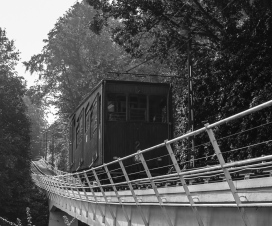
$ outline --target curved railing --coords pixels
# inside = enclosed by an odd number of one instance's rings
[[[241,181],[246,179],[255,178],[270,177],[272,173],[272,155],[268,155],[245,159],[233,162],[225,160],[224,155],[245,152],[251,153],[253,148],[268,148],[270,151],[272,138],[254,143],[251,141],[243,147],[231,147],[227,151],[221,152],[220,142],[224,139],[232,139],[236,138],[239,144],[239,136],[244,136],[244,132],[252,132],[253,129],[263,128],[271,124],[268,122],[250,129],[226,136],[217,140],[215,137],[214,130],[218,131],[220,126],[246,116],[252,113],[259,111],[272,105],[272,101],[270,101],[225,119],[212,124],[207,124],[202,128],[171,140],[167,140],[162,143],[122,158],[118,158],[112,162],[80,172],[74,173],[66,173],[52,169],[54,175],[47,175],[43,172],[38,170],[37,163],[33,162],[32,169],[32,175],[33,179],[37,185],[48,192],[48,193],[77,200],[115,205],[136,205],[141,211],[141,205],[150,204],[150,203],[160,205],[170,225],[170,222],[164,208],[165,205],[172,205],[189,206],[193,209],[200,226],[201,220],[196,207],[203,205],[209,206],[224,205],[217,203],[201,202],[192,196],[201,188],[196,186],[211,184],[211,186],[216,185],[220,189],[219,183],[224,182],[232,197],[232,201],[228,202],[228,206],[237,206],[240,211],[244,221],[248,221],[244,215],[243,207],[265,205],[265,203],[257,203],[254,201],[243,202],[235,181]],[[200,147],[204,150],[210,149],[204,157],[181,162],[179,157],[173,150],[173,145],[196,136],[200,135],[204,138],[203,134],[206,134],[207,141],[195,147],[191,152],[195,152]],[[183,195],[178,199],[171,202],[171,197],[166,197],[167,192],[175,193],[177,187],[183,189],[178,193]],[[191,168],[197,161],[213,163],[202,167]],[[159,149],[164,151],[164,155],[153,157],[147,153],[152,153]],[[167,162],[170,164],[162,165],[161,162]],[[143,212],[142,214],[143,221],[146,222]],[[165,157],[168,161],[162,161]],[[152,197],[148,201],[147,196]],[[241,184],[246,189],[246,185]]]

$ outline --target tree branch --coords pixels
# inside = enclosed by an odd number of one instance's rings
[[[213,17],[206,11],[205,10],[198,1],[199,0],[192,0],[200,11],[205,15],[203,16],[206,16],[210,21],[211,22],[221,30],[225,29],[224,28],[223,25],[222,25]]]

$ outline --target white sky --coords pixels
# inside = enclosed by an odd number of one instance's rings
[[[60,17],[78,0],[0,0],[0,27],[5,28],[7,33],[7,37],[14,40],[16,48],[21,52],[21,61],[16,68],[19,74],[25,77],[27,81],[28,86],[33,85],[34,79],[35,76],[30,76],[30,74],[26,74],[23,66],[21,62],[29,60],[32,55],[40,53],[41,50],[44,45],[42,40],[47,38],[47,35],[51,29],[53,29],[54,25],[59,17]]]
[[[22,62],[30,60],[32,55],[40,53],[44,44],[42,40],[47,39],[47,35],[51,29],[53,29],[57,19],[63,15],[69,8],[77,2],[77,0],[0,0],[0,27],[6,29],[7,38],[14,40],[16,48],[20,51],[21,60],[16,68],[17,71],[20,76],[24,76],[27,81],[27,85],[30,86],[34,84],[34,80],[37,79],[37,76],[26,73]]]

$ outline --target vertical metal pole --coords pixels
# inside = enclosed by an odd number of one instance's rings
[[[138,154],[139,156],[146,173],[149,179],[153,189],[157,198],[163,213],[166,218],[166,220],[169,226],[173,226],[173,225],[170,218],[167,213],[165,207],[163,206],[163,202],[161,197],[158,191],[157,187],[155,183],[151,178],[152,178],[152,176],[142,153],[138,152]]]
[[[45,133],[45,159],[47,162],[47,130]]]
[[[143,212],[141,207],[139,203],[136,195],[131,184],[131,181],[130,181],[125,168],[122,161],[119,158],[118,161],[119,163],[125,178],[133,197],[137,207],[141,215],[143,221],[145,225],[146,226],[150,225],[149,224],[146,219]]]
[[[47,186],[48,190],[52,195],[52,188],[48,177],[46,177],[45,179]]]
[[[52,135],[52,160],[51,158],[52,162],[52,168],[54,165],[54,128],[53,126]]]
[[[58,193],[56,185],[53,179],[51,177],[50,180],[53,196],[54,198],[54,202],[57,202],[57,197]]]
[[[104,165],[104,168],[107,174],[109,180],[117,197],[119,202],[122,207],[123,212],[126,219],[128,223],[128,226],[130,226],[131,225],[131,221],[128,216],[127,212],[126,212],[120,196],[117,190],[112,178],[107,166],[108,165]]]
[[[92,190],[92,186],[86,173],[87,172],[84,172],[84,176],[86,180],[91,191],[97,206],[98,206],[100,212],[103,218],[104,220],[105,218],[105,216],[99,204],[98,203],[97,198],[93,189]],[[97,219],[96,218],[96,215],[94,210],[93,220]]]
[[[77,205],[81,207],[79,207],[80,213],[81,216],[82,214],[82,202],[83,200],[81,195],[80,192],[79,188],[81,183],[80,179],[78,175],[79,174],[76,174],[78,179],[79,179],[78,183],[76,180],[75,187],[76,185],[76,189],[77,191],[79,196],[80,202],[81,205]]]
[[[250,224],[245,212],[245,210],[243,207],[239,207],[240,204],[242,203],[239,196],[238,196],[236,188],[233,182],[230,174],[228,169],[226,168],[224,168],[225,162],[225,161],[222,154],[216,139],[212,129],[207,127],[210,125],[208,124],[209,123],[205,124],[206,130],[208,134],[210,140],[213,146],[214,150],[216,154],[225,176],[226,180],[228,184],[232,194],[237,205],[237,207],[240,212],[242,218],[244,222],[245,226],[249,226]]]
[[[61,195],[59,186],[57,181],[54,177],[52,180],[53,185],[55,189],[55,193],[58,197],[59,196]]]
[[[61,191],[61,195],[64,196],[65,196],[64,182],[63,181],[62,176],[58,176],[59,180],[59,186]]]
[[[71,184],[68,179],[68,185],[70,188],[72,192],[74,198],[76,198],[76,196],[73,189],[75,189],[71,186],[73,185],[74,187],[74,184]],[[72,180],[73,180],[73,179],[72,178]],[[70,195],[69,194],[69,196],[70,196]]]
[[[74,181],[74,178],[71,178],[71,184],[69,181],[68,184],[72,192],[74,198],[76,199],[76,195],[75,194],[74,189],[76,185]],[[74,213],[76,213],[76,205],[75,205],[74,206]],[[71,208],[73,206],[71,204],[71,207],[70,206],[71,210],[73,209]],[[70,202],[72,203],[72,201]],[[75,203],[74,201],[74,205]]]
[[[69,192],[67,186],[67,180],[66,182],[67,178],[66,180],[63,174],[62,177],[64,190],[64,195],[66,195],[65,193],[67,193],[67,198],[68,196],[69,198]]]
[[[128,94],[126,94],[126,121],[130,120],[129,119],[129,110],[130,112],[129,107],[129,101]]]
[[[58,191],[58,195],[61,196],[62,196],[62,195],[61,191],[62,193],[61,189],[59,177],[57,179],[55,176],[54,180],[55,179],[56,188],[58,188],[56,190]]]
[[[54,190],[51,179],[48,178],[50,177],[47,177],[48,185],[49,188],[51,193],[54,193]]]
[[[77,192],[79,196],[79,199],[82,200],[82,199],[78,186],[79,188],[79,182],[78,184],[75,178],[75,185]],[[78,174],[76,174],[77,176],[78,178]]]
[[[111,204],[110,206],[104,191],[102,187],[101,186],[100,180],[99,179],[94,169],[92,169],[93,174],[95,177],[96,181],[103,196],[106,204],[109,206],[109,209],[113,219],[114,224],[112,225],[116,225],[116,216],[115,216],[111,207]]]
[[[81,181],[81,189],[83,190],[85,197],[86,201],[88,201],[88,197],[84,187],[84,185]],[[77,177],[80,182],[81,180],[79,174],[77,174]]]
[[[191,50],[191,44],[192,42],[191,33],[189,30],[188,34],[187,49],[188,60],[187,60],[188,80],[188,110],[189,108],[188,117],[188,128],[190,131],[194,131],[194,113],[193,108],[194,110],[193,99],[193,93],[192,74],[192,69]],[[195,147],[194,140],[194,136],[193,136],[189,138],[189,148],[187,160],[188,158],[189,163],[189,168],[194,167],[194,162],[193,158],[194,154],[194,145]],[[192,159],[192,163],[191,165],[191,161]]]
[[[52,182],[55,188],[55,198],[56,196],[55,200],[59,205],[60,203],[60,195],[61,197],[60,188],[58,182],[56,178],[53,178]]]
[[[199,226],[204,226],[203,222],[199,213],[197,209],[194,205],[195,204],[192,197],[188,187],[184,178],[181,174],[181,170],[173,152],[172,148],[171,148],[170,144],[167,143],[167,139],[165,142],[165,144],[167,149],[174,166],[177,173],[179,177],[182,184],[183,188],[190,203],[192,209],[198,222]]]
[[[86,192],[86,190],[83,183],[80,184],[82,185],[81,188],[83,190],[85,197],[87,203],[89,200],[88,196]],[[86,213],[86,217],[88,217],[88,209],[85,209]],[[82,181],[81,180],[79,174],[77,174],[78,180]],[[93,213],[94,215],[94,212]]]

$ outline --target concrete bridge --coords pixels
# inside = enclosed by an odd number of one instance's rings
[[[176,226],[180,225],[189,226],[228,226],[232,225],[263,226],[271,225],[272,219],[272,176],[272,154],[233,162],[226,162],[214,133],[214,128],[218,129],[223,124],[263,109],[272,105],[272,101],[263,104],[210,125],[206,124],[203,128],[138,152],[134,154],[85,171],[71,174],[59,171],[51,167],[42,160],[32,162],[32,177],[36,184],[47,192],[49,200],[50,212],[50,219],[49,226],[65,225],[63,218],[64,214],[68,217],[66,225],[73,219],[72,225],[80,225],[84,224],[99,226],[142,226]],[[177,142],[206,132],[213,152],[215,153],[197,161],[204,161],[218,157],[214,165],[207,165],[203,167],[186,169],[184,166],[192,165],[197,160],[180,163],[173,151],[172,146]],[[167,166],[159,166],[155,169],[149,167],[149,162],[154,159],[145,159],[145,153],[154,151],[158,148],[165,148],[165,156],[171,164]],[[231,148],[228,152],[238,152],[252,148],[269,148],[272,139],[248,144],[243,147]],[[170,170],[164,174],[157,174],[157,169],[164,167]]]

